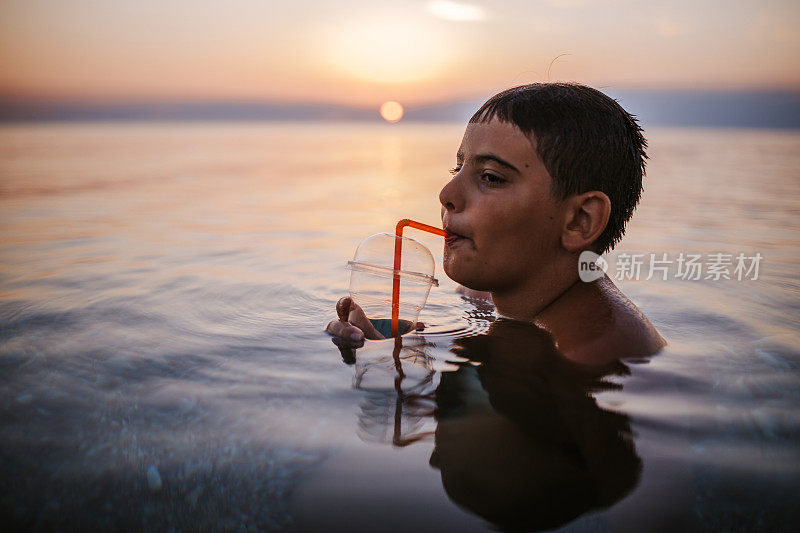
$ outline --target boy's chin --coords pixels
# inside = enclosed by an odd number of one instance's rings
[[[477,291],[486,292],[491,292],[493,286],[487,280],[483,279],[473,273],[459,271],[457,268],[450,267],[445,263],[444,268],[445,274],[453,281],[466,288]]]

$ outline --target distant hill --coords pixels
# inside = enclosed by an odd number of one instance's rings
[[[92,103],[83,103],[48,101],[17,101],[0,99],[0,121],[162,121],[241,121],[246,120],[261,121],[380,120],[376,110],[333,105],[307,104],[286,104],[262,102],[231,102],[221,101],[185,102]]]
[[[750,91],[746,92],[724,91],[699,91],[610,90],[602,89],[605,93],[614,98],[628,111],[636,116],[644,126],[680,126],[769,128],[800,129],[800,92],[786,91]],[[412,108],[407,110],[404,120],[467,121],[480,106],[482,101],[471,101]]]
[[[800,128],[800,92],[784,91],[779,90],[738,92],[734,91],[704,91],[700,92],[682,91],[608,90],[607,94],[617,99],[626,110],[638,116],[644,125],[667,126],[744,127],[767,128]]]
[[[195,102],[85,103],[6,100],[0,99],[0,121],[7,122],[123,121],[380,121],[377,110],[326,104],[286,104],[262,102],[233,102],[217,101]],[[684,126],[773,128],[800,129],[800,92],[780,90],[747,91],[603,90],[615,98],[630,112],[636,115],[645,126]],[[480,99],[447,103],[407,107],[403,121],[465,122],[481,104]]]

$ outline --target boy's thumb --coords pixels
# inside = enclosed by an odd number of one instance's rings
[[[352,300],[350,297],[343,297],[337,302],[336,307],[337,314],[339,319],[343,321],[348,321]]]

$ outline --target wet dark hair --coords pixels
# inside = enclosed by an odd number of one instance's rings
[[[597,90],[577,83],[537,83],[508,89],[492,97],[470,119],[469,123],[482,123],[495,119],[515,125],[530,138],[553,180],[551,191],[560,199],[596,189],[605,193],[611,201],[611,212],[607,226],[592,246],[598,253],[612,249],[624,234],[627,221],[631,218],[642,192],[642,180],[645,173],[647,142],[636,119],[622,108],[618,102]]]

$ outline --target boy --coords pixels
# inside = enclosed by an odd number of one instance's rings
[[[578,258],[584,250],[602,253],[615,247],[641,195],[647,144],[637,123],[618,103],[597,90],[579,84],[547,83],[511,88],[492,97],[471,118],[463,138],[451,180],[440,192],[443,228],[448,232],[444,250],[444,273],[468,289],[489,294],[500,316],[532,323],[548,332],[562,355],[575,362],[594,365],[604,364],[621,357],[653,354],[666,343],[642,313],[616,288],[607,275],[588,283],[579,279]],[[340,347],[358,348],[365,339],[383,338],[351,298],[342,298],[337,305],[338,318],[326,327]]]

